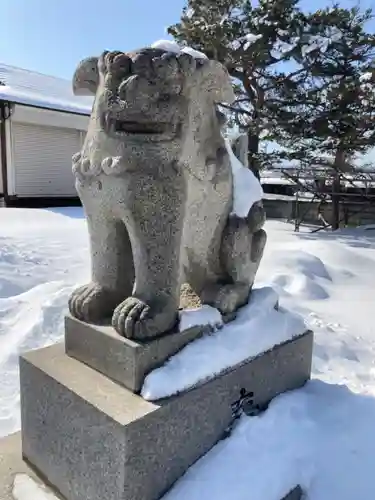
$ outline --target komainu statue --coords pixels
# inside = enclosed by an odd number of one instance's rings
[[[73,156],[73,169],[76,179],[76,187],[85,211],[90,238],[92,271],[92,281],[74,291],[69,302],[70,313],[80,320],[95,323],[111,317],[115,331],[128,338],[146,340],[172,330],[177,323],[181,283],[188,283],[204,303],[216,307],[224,314],[231,313],[248,301],[266,241],[266,234],[262,228],[265,218],[261,201],[254,203],[245,218],[232,213],[233,191],[233,175],[215,103],[232,103],[234,97],[229,75],[220,63],[206,59],[195,58],[186,53],[175,53],[156,48],[146,48],[131,53],[105,52],[98,58],[86,58],[77,67],[73,81],[75,95],[95,95],[87,134],[82,151]]]

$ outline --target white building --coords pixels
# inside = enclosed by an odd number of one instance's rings
[[[62,198],[77,197],[71,167],[71,156],[81,149],[87,126],[92,104],[92,98],[74,96],[69,81],[5,65],[0,64],[0,196],[6,203],[23,199],[38,198]]]

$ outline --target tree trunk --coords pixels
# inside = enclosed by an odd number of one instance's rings
[[[332,230],[337,230],[340,226],[340,193],[341,189],[340,178],[340,173],[344,167],[345,163],[345,152],[339,148],[336,153],[334,164],[334,178],[332,186]]]
[[[337,230],[340,226],[340,198],[339,194],[340,188],[340,176],[338,172],[334,172],[334,178],[332,186],[332,230]]]
[[[259,115],[258,110],[261,109],[264,103],[264,92],[259,87],[254,79],[245,72],[243,76],[242,82],[250,102],[252,103],[253,107],[252,127],[248,129],[248,165],[258,180],[260,180],[259,165],[258,157],[259,147]]]
[[[249,167],[252,171],[258,180],[260,180],[259,166],[257,157],[259,149],[259,135],[255,134],[250,130],[248,130],[248,163]]]

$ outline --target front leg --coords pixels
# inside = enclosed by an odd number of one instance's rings
[[[134,281],[134,271],[132,253],[129,237],[123,221],[114,219],[111,213],[104,210],[98,196],[100,193],[93,192],[96,183],[92,183],[92,185],[82,189],[80,195],[85,211],[90,240],[91,260],[91,282],[76,289],[69,300],[69,310],[73,316],[83,321],[95,323],[110,318],[116,306],[131,294]]]
[[[127,213],[125,218],[132,244],[136,278],[132,295],[119,305],[113,314],[112,323],[117,332],[128,338],[143,340],[161,335],[174,327],[178,318],[180,271],[180,251],[183,226],[185,199],[185,182],[182,174],[171,168],[169,171],[156,174],[134,174],[128,186]]]

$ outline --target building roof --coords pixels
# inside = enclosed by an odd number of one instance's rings
[[[74,96],[71,83],[70,81],[55,77],[42,74],[3,64],[0,61],[0,100],[6,100],[15,103],[62,111],[87,115],[91,113],[93,98],[82,96]]]

